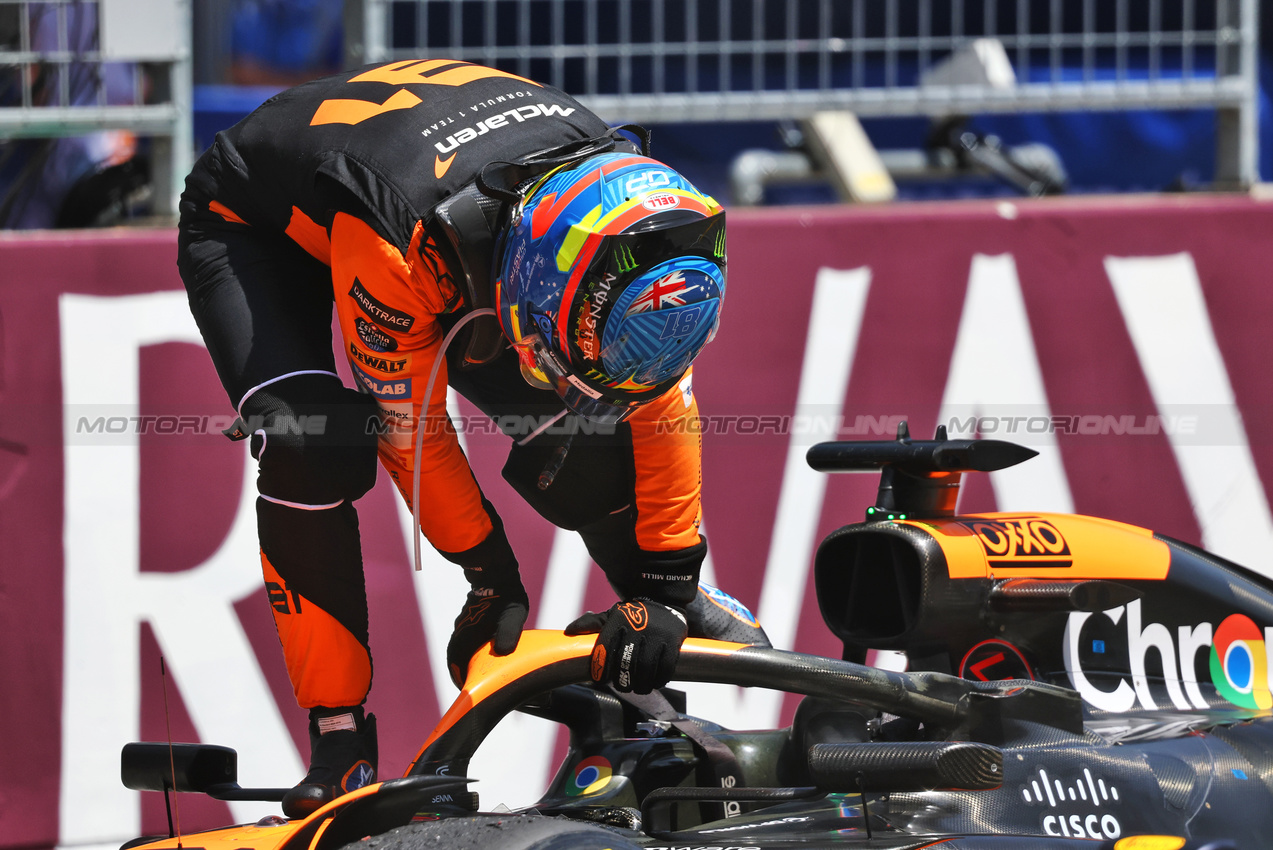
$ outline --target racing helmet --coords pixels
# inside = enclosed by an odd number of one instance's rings
[[[653,159],[632,153],[610,152],[555,168],[527,189],[521,210],[515,210],[495,255],[495,305],[501,327],[517,351],[523,377],[534,386],[554,390],[572,412],[599,423],[616,423],[676,385],[717,329],[726,282],[725,219],[724,209],[673,169]]]

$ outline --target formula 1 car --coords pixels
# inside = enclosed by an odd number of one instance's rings
[[[368,850],[481,847],[485,850],[864,848],[1179,850],[1264,847],[1273,842],[1273,697],[1266,641],[1273,637],[1273,582],[1190,545],[1135,526],[1083,516],[1039,513],[954,514],[961,475],[1007,468],[1036,454],[1013,443],[986,440],[912,440],[902,426],[896,441],[822,443],[808,451],[810,465],[829,472],[879,470],[880,490],[864,521],[830,533],[817,550],[813,573],[822,618],[844,645],[841,659],[691,638],[680,652],[677,679],[779,689],[803,696],[790,727],[770,730],[729,730],[690,714],[676,690],[629,696],[587,684],[593,637],[529,630],[512,656],[477,655],[464,688],[403,776],[344,795],[301,821],[280,818],[185,837],[185,847],[267,850],[335,850],[353,842]],[[515,709],[550,719],[569,728],[569,753],[540,801],[523,812],[484,813],[465,776],[471,756],[500,719]],[[233,750],[209,745],[140,743],[123,748],[123,781],[129,788],[204,792],[220,799],[279,800],[283,790],[239,788]],[[910,668],[904,674],[864,665],[868,650],[904,651]],[[181,847],[170,838],[131,841],[123,847]]]

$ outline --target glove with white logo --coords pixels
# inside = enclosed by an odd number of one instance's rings
[[[687,635],[685,615],[676,608],[645,598],[638,598],[618,603],[602,614],[589,612],[573,622],[564,631],[568,636],[599,632],[592,654],[591,677],[596,683],[608,682],[621,692],[647,693],[666,684],[674,674],[681,646]]]
[[[463,572],[471,587],[463,607],[455,622],[454,631],[447,648],[448,671],[455,685],[462,688],[467,677],[469,662],[483,645],[490,641],[492,655],[503,656],[516,650],[529,610],[528,596],[521,581],[515,560],[506,560],[496,566],[466,567]]]

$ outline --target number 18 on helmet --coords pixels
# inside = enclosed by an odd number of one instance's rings
[[[666,165],[636,154],[610,153],[593,157],[548,174],[529,190],[521,215],[507,228],[497,259],[496,304],[503,331],[518,351],[523,376],[533,385],[554,390],[573,412],[597,422],[614,423],[675,386],[717,329],[725,287],[725,214],[723,208]]]

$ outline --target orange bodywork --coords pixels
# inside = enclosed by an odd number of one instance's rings
[[[475,654],[469,665],[469,675],[461,692],[425,742],[413,762],[418,761],[424,750],[473,708],[489,696],[513,681],[549,663],[574,658],[591,657],[596,639],[595,633],[569,637],[558,631],[540,630],[524,630],[514,653],[504,657],[493,656],[487,643]],[[682,645],[682,653],[729,655],[744,645],[711,640],[690,638]]]
[[[151,850],[192,850],[197,847],[206,850],[272,850],[281,846],[301,830],[313,828],[314,823],[318,824],[306,846],[311,848],[317,844],[331,819],[338,811],[357,799],[379,793],[382,783],[376,783],[356,790],[334,800],[303,819],[287,821],[279,824],[261,825],[256,824],[240,825],[182,836],[180,844],[175,838],[167,838],[139,846]]]
[[[489,643],[480,649],[471,662],[464,688],[430,735],[421,752],[467,713],[491,695],[515,680],[551,663],[590,656],[596,639],[594,634],[568,636],[559,631],[525,630],[514,653],[500,657],[492,655]],[[380,792],[383,783],[376,783],[346,794],[327,804],[306,818],[277,824],[241,825],[183,836],[180,845],[175,838],[166,838],[136,847],[132,850],[193,850],[275,850],[303,831],[309,830],[308,841],[291,849],[311,848],[317,845],[334,815],[351,802]],[[724,657],[745,648],[743,644],[691,638],[683,644],[682,653]]]
[[[990,513],[942,519],[899,521],[934,535],[945,554],[950,578],[1005,578],[1163,580],[1168,576],[1170,549],[1147,529],[1115,521],[1078,515],[1041,513]]]
[[[510,682],[548,663],[574,657],[585,657],[591,654],[597,636],[590,634],[569,637],[559,632],[540,630],[524,630],[514,653],[501,657],[493,656],[489,642],[475,654],[469,664],[468,677],[461,692],[426,740],[413,762],[418,761],[424,750],[474,707]]]

